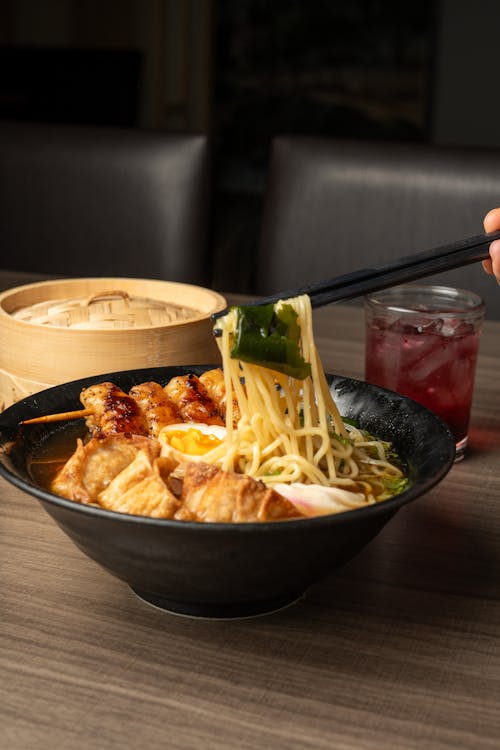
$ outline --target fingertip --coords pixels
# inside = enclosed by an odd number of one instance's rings
[[[491,232],[500,229],[500,206],[489,211],[484,218],[483,222],[484,228],[486,232]]]
[[[500,262],[500,240],[497,239],[497,240],[492,241],[489,248],[490,255],[493,262],[495,263],[495,261]]]
[[[496,240],[490,244],[489,253],[490,251],[491,267],[492,273],[500,284],[500,240]]]
[[[492,263],[491,259],[487,259],[482,261],[482,266],[485,272],[490,275],[493,275],[492,264]]]

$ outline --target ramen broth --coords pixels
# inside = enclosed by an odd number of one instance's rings
[[[79,421],[64,425],[50,433],[35,444],[28,463],[28,470],[33,479],[45,489],[49,490],[52,481],[58,472],[73,454],[76,446],[77,438],[86,436],[87,430],[83,423]]]

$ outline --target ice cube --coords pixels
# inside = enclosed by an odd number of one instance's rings
[[[403,334],[414,336],[418,334],[434,334],[436,335],[440,333],[444,322],[441,318],[430,318],[426,316],[414,316],[409,320],[399,318],[392,323],[390,327],[391,331]]]
[[[449,336],[460,337],[470,336],[474,333],[474,329],[473,325],[465,321],[458,319],[449,319],[443,328],[443,335]]]
[[[448,364],[453,357],[453,350],[445,344],[446,339],[443,337],[441,340],[441,345],[436,346],[435,338],[432,340],[433,346],[423,353],[422,356],[412,362],[411,373],[411,378],[414,383],[422,383],[444,366]]]

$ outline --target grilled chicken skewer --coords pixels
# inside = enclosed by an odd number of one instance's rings
[[[80,410],[70,411],[42,416],[23,421],[19,424],[27,425],[60,421],[66,421],[77,418],[87,417],[87,425],[94,435],[101,434],[131,433],[141,435],[148,435],[148,422],[139,405],[134,398],[127,394],[114,384],[110,382],[104,382],[82,390],[80,398],[84,408]]]
[[[24,425],[72,420],[76,418],[87,417],[87,424],[93,435],[102,434],[131,433],[131,434],[148,435],[148,424],[137,402],[112,382],[104,382],[82,390],[80,397],[84,409],[42,416],[20,422]]]
[[[128,433],[156,437],[166,424],[183,421],[176,406],[166,395],[164,390],[158,383],[148,382],[134,386],[128,395],[111,382],[104,382],[83,390],[80,399],[85,408],[81,410],[45,416],[26,421],[21,424],[32,424],[67,420],[79,417],[88,417],[87,425],[93,435],[106,435],[120,433]]]
[[[226,397],[222,370],[218,368],[206,372],[199,378],[193,374],[175,377],[164,387],[152,381],[134,386],[128,394],[112,383],[106,382],[95,385],[83,390],[80,396],[84,409],[37,417],[20,423],[25,425],[69,420],[80,417],[87,417],[87,423],[92,433],[96,435],[127,433],[157,437],[162,427],[168,424],[189,421],[223,425],[226,408]],[[237,422],[237,402],[233,399],[235,419]]]

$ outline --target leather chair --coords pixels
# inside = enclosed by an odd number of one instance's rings
[[[206,284],[209,280],[209,260],[207,253],[209,166],[207,137],[199,135],[176,135],[124,129],[3,122],[0,126],[0,225],[1,267],[13,270],[77,276],[130,276]]]
[[[274,293],[362,268],[376,265],[448,242],[482,233],[482,218],[490,208],[500,205],[500,151],[469,148],[448,148],[419,144],[353,141],[317,138],[279,137],[273,143],[255,277],[255,291],[260,294]],[[424,283],[439,283],[474,290],[486,300],[488,317],[500,318],[500,291],[494,279],[485,274],[479,262],[442,274],[424,279]]]

